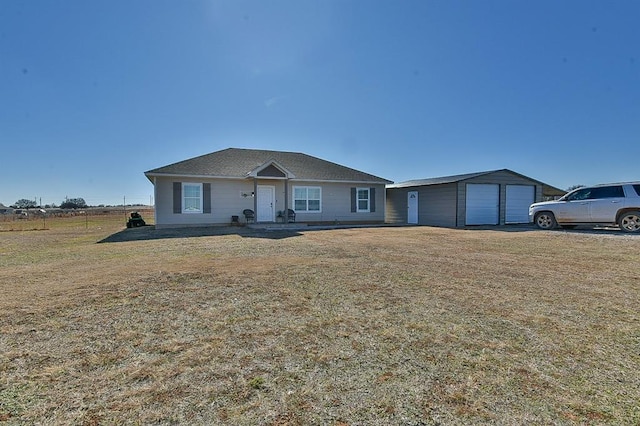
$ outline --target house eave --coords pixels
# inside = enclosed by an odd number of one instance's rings
[[[339,183],[360,184],[373,184],[386,185],[394,182],[391,181],[381,180],[374,181],[372,180],[348,180],[326,179],[309,179],[302,178],[298,179],[290,179],[290,182],[295,183],[296,181],[303,182],[307,182],[330,183]]]
[[[227,176],[205,175],[178,174],[145,172],[145,176],[153,183],[153,177],[159,177],[187,179],[214,179],[237,180],[243,180],[255,178],[261,180],[287,180],[287,178],[279,177],[251,176]],[[328,179],[293,178],[288,179],[291,183],[300,182],[334,183],[366,184],[375,184],[386,185],[394,182],[385,180],[350,180]]]
[[[190,179],[226,179],[231,180],[246,179],[246,177],[240,176],[227,176],[205,175],[186,174],[166,173],[154,173],[146,172],[145,176],[153,183],[152,177],[182,178],[181,179],[187,178]]]

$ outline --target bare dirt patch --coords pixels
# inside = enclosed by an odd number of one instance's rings
[[[632,424],[640,422],[640,274],[638,270],[640,239],[619,234],[441,229],[424,227],[353,229],[277,233],[228,228],[165,233],[152,228],[123,230],[120,221],[92,227],[57,227],[45,232],[0,233],[0,421],[23,423],[165,423],[290,425],[307,424],[521,424],[525,423]]]

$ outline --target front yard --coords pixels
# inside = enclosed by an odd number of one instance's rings
[[[640,237],[613,231],[551,232],[528,230],[458,230],[421,227],[343,229],[286,233],[227,228],[216,230],[162,233],[151,228],[125,230],[121,219],[100,224],[52,227],[46,231],[0,232],[0,423],[97,424],[130,423],[174,423],[248,425],[477,424],[638,424],[640,420]]]

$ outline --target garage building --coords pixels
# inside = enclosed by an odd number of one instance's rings
[[[507,169],[490,171],[443,177],[408,181],[386,186],[386,222],[451,227],[462,227],[472,225],[496,225],[528,223],[528,208],[531,203],[554,198],[564,195],[564,191]]]

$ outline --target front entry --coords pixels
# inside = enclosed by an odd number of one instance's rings
[[[275,186],[268,186],[258,185],[257,190],[256,211],[256,222],[274,222],[275,220],[274,208],[275,200]]]
[[[408,210],[407,223],[410,224],[418,224],[418,191],[409,191],[407,201],[408,206]]]

